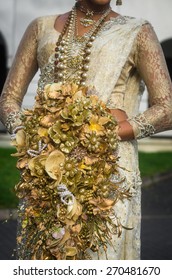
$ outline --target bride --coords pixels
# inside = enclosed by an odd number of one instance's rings
[[[119,260],[140,259],[140,251],[141,181],[138,164],[137,140],[165,130],[172,129],[172,87],[162,51],[155,33],[150,23],[145,20],[120,15],[111,9],[111,0],[78,0],[70,11],[64,14],[40,17],[31,22],[22,39],[2,92],[0,103],[0,116],[7,129],[12,135],[12,140],[18,150],[19,160],[17,166],[21,171],[21,180],[15,189],[20,199],[19,209],[18,252],[18,259],[104,259]],[[35,105],[33,110],[22,111],[21,106],[23,98],[27,91],[28,86],[38,69],[41,71]],[[139,106],[144,87],[145,83],[149,93],[150,107],[139,115]],[[92,102],[90,107],[82,107],[82,115],[72,115],[71,110],[79,110],[75,102],[77,98],[82,102]],[[66,143],[66,137],[73,137],[70,143],[71,151]],[[83,180],[88,176],[91,181]],[[76,116],[78,128],[74,129],[76,125]],[[69,91],[75,95],[70,96]]]

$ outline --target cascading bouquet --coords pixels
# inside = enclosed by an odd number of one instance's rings
[[[18,242],[22,244],[24,236],[24,247],[28,254],[28,259],[55,259],[59,260],[72,259],[90,259],[87,248],[98,254],[102,247],[105,253],[114,233],[120,237],[122,226],[115,212],[114,207],[118,200],[129,199],[131,195],[129,189],[120,186],[120,179],[118,183],[115,178],[119,177],[118,157],[117,153],[118,145],[118,124],[104,103],[98,99],[94,90],[72,84],[61,85],[60,83],[46,84],[43,91],[38,94],[34,110],[25,110],[22,119],[23,128],[17,131],[12,143],[17,149],[15,156],[19,157],[16,167],[21,170],[21,180],[15,187],[16,195],[25,201],[19,211],[21,218],[21,236],[18,236]]]

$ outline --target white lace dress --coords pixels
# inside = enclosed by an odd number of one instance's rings
[[[157,132],[172,129],[172,89],[170,80],[160,45],[154,32],[150,24],[146,21],[128,17],[118,16],[116,19],[111,18],[104,26],[95,39],[92,49],[87,81],[87,85],[95,86],[99,96],[110,108],[118,108],[126,111],[134,130],[135,140],[131,141],[121,141],[119,146],[120,166],[124,167],[124,174],[127,178],[127,184],[133,193],[132,200],[119,201],[115,206],[115,210],[118,214],[123,225],[134,229],[130,230],[123,230],[122,235],[118,238],[115,234],[112,242],[114,246],[109,246],[107,252],[107,257],[102,249],[99,259],[123,260],[140,259],[140,227],[141,205],[141,182],[138,164],[137,139],[145,137]],[[1,100],[1,120],[7,127],[10,132],[21,122],[17,117],[20,110],[23,98],[26,93],[28,86],[39,67],[41,72],[38,87],[42,88],[46,83],[53,82],[54,78],[54,56],[55,44],[60,33],[54,29],[54,23],[57,16],[40,17],[33,21],[27,29],[21,42],[13,64],[2,93]],[[143,113],[139,114],[139,107],[141,98],[143,91],[143,86],[142,79],[147,86],[149,94],[150,108]],[[24,236],[19,243],[19,259],[29,259],[29,248],[25,248]],[[98,258],[97,254],[90,250],[88,251],[93,260]]]

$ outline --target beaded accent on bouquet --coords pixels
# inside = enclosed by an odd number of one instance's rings
[[[76,84],[80,84],[85,86],[85,81],[87,77],[87,72],[89,68],[89,64],[91,51],[91,48],[96,37],[96,36],[101,29],[104,23],[106,18],[112,9],[110,7],[93,26],[90,31],[85,34],[85,36],[78,36],[74,34],[77,28],[77,12],[76,7],[74,7],[62,31],[56,44],[55,52],[54,73],[55,77],[54,82],[60,82],[65,83],[69,78],[67,73],[68,73],[67,69],[70,68],[74,69],[76,72],[76,77],[74,81]],[[71,51],[75,49],[75,53]]]
[[[21,181],[16,185],[15,190],[18,197],[24,201],[23,205],[19,209],[19,219],[21,219],[21,233],[18,237],[18,242],[20,249],[20,257],[24,256],[28,259],[55,259],[59,260],[72,259],[86,259],[91,258],[88,253],[88,249],[99,254],[99,249],[106,251],[108,244],[112,245],[111,241],[114,234],[120,236],[125,225],[121,224],[115,212],[115,205],[119,200],[130,199],[132,195],[125,182],[125,177],[121,178],[118,163],[118,124],[105,105],[94,93],[95,89],[71,84],[52,83],[46,85],[41,95],[37,97],[37,102],[33,110],[25,110],[22,122],[24,127],[16,132],[16,136],[12,143],[17,149],[17,153],[13,155],[18,157],[17,167],[21,172]]]

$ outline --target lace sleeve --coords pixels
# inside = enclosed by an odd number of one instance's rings
[[[20,117],[21,113],[20,113],[22,101],[27,90],[29,84],[36,72],[38,68],[37,63],[37,41],[38,25],[37,20],[33,20],[28,27],[21,41],[11,68],[4,86],[0,100],[0,118],[2,122],[10,133],[14,130],[15,127],[21,124]]]
[[[147,24],[142,26],[141,30],[138,35],[138,41],[137,68],[147,87],[149,94],[149,99],[150,107],[146,111],[131,119],[129,121],[132,125],[134,129],[134,133],[136,138],[141,138],[149,136],[155,133],[163,131],[172,129],[172,89],[171,80],[169,76],[166,64],[162,50],[156,35],[153,29],[150,24]]]

